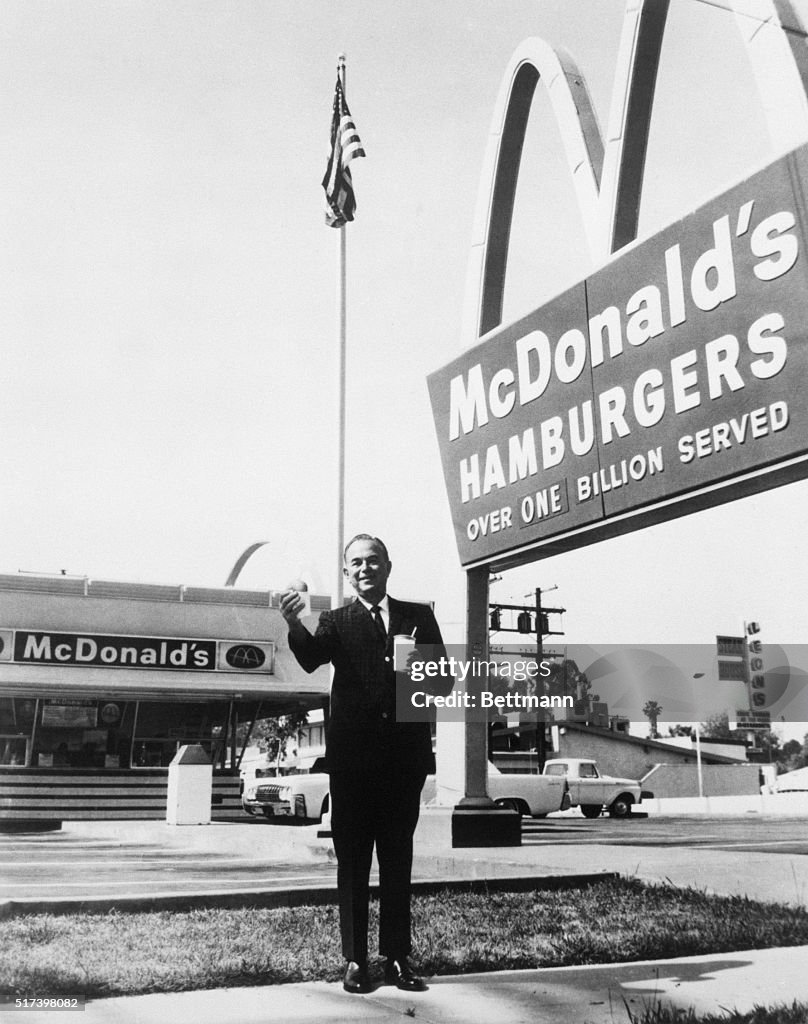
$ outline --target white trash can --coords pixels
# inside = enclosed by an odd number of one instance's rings
[[[209,756],[200,744],[182,745],[169,765],[166,822],[173,825],[211,824],[212,776],[213,769]]]

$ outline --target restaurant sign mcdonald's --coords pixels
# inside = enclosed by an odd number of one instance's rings
[[[805,261],[808,213],[801,183],[808,180],[808,147],[800,147],[645,241],[622,250],[612,261],[575,286],[515,322],[489,332],[479,343],[429,377],[429,389],[460,558],[464,566],[518,564],[543,546],[558,551],[726,501],[802,477],[808,474],[808,405],[798,397],[805,384],[808,359],[808,266]]]

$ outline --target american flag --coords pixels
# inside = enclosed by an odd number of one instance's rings
[[[338,227],[353,219],[356,205],[349,165],[354,158],[366,156],[346,102],[341,80],[338,74],[335,89],[331,129],[331,143],[327,169],[322,182],[325,192],[326,222],[329,226]]]

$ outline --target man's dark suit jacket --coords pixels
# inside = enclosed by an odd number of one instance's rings
[[[302,637],[289,634],[290,647],[302,668],[309,673],[330,661],[334,666],[329,719],[326,736],[326,769],[328,773],[378,771],[393,767],[416,776],[435,772],[430,725],[427,721],[395,722],[395,674],[393,666],[393,635],[415,633],[417,646],[438,646],[438,651],[429,651],[430,657],[445,655],[439,627],[430,606],[389,599],[389,625],[386,641],[381,638],[369,611],[358,599],[346,606],[321,613],[315,634]],[[435,692],[450,692],[452,679],[438,680]]]

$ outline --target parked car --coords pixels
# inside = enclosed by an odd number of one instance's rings
[[[307,771],[294,770],[287,775],[278,776],[274,768],[257,768],[243,779],[242,806],[246,814],[253,815],[260,813],[269,818],[284,817],[303,821],[320,822],[329,805],[329,776],[323,772],[323,758],[316,758]]]
[[[549,813],[566,809],[570,806],[567,782],[561,777],[524,773],[503,773],[493,764],[489,762],[487,783],[489,796],[500,807],[514,810],[523,815],[542,819]],[[428,803],[435,799],[436,783],[435,776],[428,776],[422,795],[422,803]]]
[[[630,816],[633,807],[641,802],[643,797],[650,799],[654,794],[643,790],[639,781],[603,775],[594,760],[578,758],[562,758],[545,761],[543,776],[563,778],[568,782],[571,806],[580,806],[584,816],[588,818],[598,818],[605,807],[611,817],[622,818]]]

